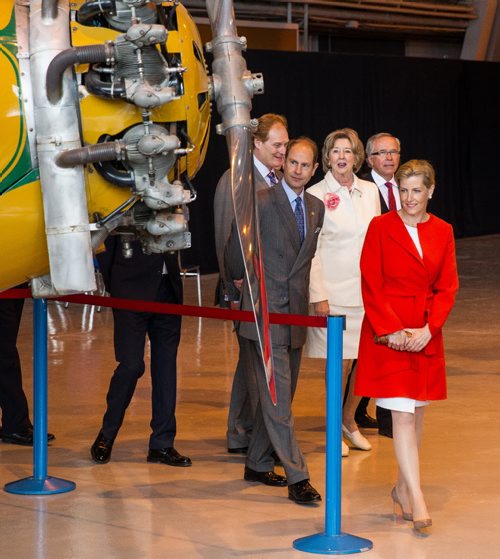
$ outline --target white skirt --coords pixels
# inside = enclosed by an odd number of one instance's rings
[[[427,401],[423,401],[415,400],[410,398],[402,397],[390,397],[386,398],[376,398],[376,405],[380,407],[385,409],[403,412],[411,413],[415,413],[415,408],[425,406],[430,403]]]
[[[343,333],[343,359],[356,359],[358,356],[358,352],[361,326],[364,315],[364,309],[362,306],[356,307],[346,307],[334,305],[329,305],[331,315],[346,315],[346,329]],[[327,343],[326,334],[326,328],[307,328],[307,339],[304,348],[304,355],[307,357],[326,358],[326,347]],[[310,304],[310,315],[314,313]]]

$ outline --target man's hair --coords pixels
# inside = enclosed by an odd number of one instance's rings
[[[373,145],[376,140],[383,137],[388,137],[396,139],[397,144],[399,152],[401,148],[401,144],[399,139],[390,133],[386,132],[381,132],[371,136],[368,140],[366,144],[366,157],[370,157],[372,155],[373,151]]]
[[[432,166],[428,161],[413,159],[400,166],[395,175],[396,180],[399,186],[401,180],[409,178],[413,176],[421,176],[423,184],[427,188],[431,188],[435,183],[435,172]]]
[[[253,137],[263,142],[267,141],[269,136],[269,132],[272,127],[277,124],[282,124],[288,131],[288,125],[287,120],[284,116],[272,113],[267,113],[258,118],[258,124],[257,129],[253,133]]]
[[[323,170],[326,174],[330,169],[330,163],[329,158],[330,152],[334,146],[335,142],[340,139],[347,139],[351,145],[355,157],[354,170],[355,174],[360,169],[364,159],[364,150],[363,145],[356,131],[350,128],[343,128],[331,132],[325,139],[322,151],[322,162]]]
[[[295,139],[289,141],[286,148],[285,159],[287,159],[289,153],[292,148],[297,145],[302,143],[308,145],[311,149],[313,153],[313,166],[317,162],[318,154],[318,148],[316,142],[309,138],[310,137],[302,136]]]

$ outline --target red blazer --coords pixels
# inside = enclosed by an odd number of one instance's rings
[[[374,397],[391,397],[402,396],[420,400],[436,400],[446,398],[446,382],[442,328],[454,303],[458,283],[453,232],[451,225],[432,215],[427,222],[418,224],[418,234],[423,253],[421,258],[405,226],[397,212],[392,211],[373,219],[368,229],[360,260],[365,317],[362,325],[357,368],[356,394]],[[374,342],[374,337],[395,332],[402,329],[423,327],[427,322],[433,338],[421,352],[415,353],[394,350]]]

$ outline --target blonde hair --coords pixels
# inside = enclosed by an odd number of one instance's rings
[[[350,128],[343,128],[331,132],[325,139],[322,150],[322,162],[323,170],[326,174],[330,168],[329,155],[331,150],[338,139],[347,139],[350,143],[355,157],[354,172],[357,172],[361,167],[365,157],[364,147],[356,131]]]
[[[430,188],[435,185],[435,172],[433,167],[428,161],[413,159],[401,165],[395,175],[396,180],[399,186],[401,180],[409,178],[413,176],[422,176],[422,181],[426,188]]]

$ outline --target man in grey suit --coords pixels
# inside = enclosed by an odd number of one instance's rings
[[[317,145],[307,137],[290,141],[287,147],[283,178],[275,188],[262,190],[257,193],[262,252],[269,313],[308,314],[308,297],[310,269],[324,217],[324,206],[321,201],[305,192],[304,188],[317,168]],[[244,367],[245,372],[257,386],[259,398],[255,415],[255,420],[245,466],[244,479],[274,486],[288,485],[288,497],[301,505],[321,501],[319,493],[309,484],[309,474],[305,460],[296,440],[291,404],[297,383],[303,345],[306,338],[306,327],[274,324],[270,326],[277,404],[273,404],[269,392],[255,324],[245,322],[238,325],[239,336],[248,340],[248,357],[251,366]],[[243,277],[243,262],[236,228],[234,226],[226,248],[226,271],[228,279]],[[274,473],[273,448],[285,468],[286,478]],[[250,310],[251,304],[248,286],[244,283],[240,308]]]
[[[382,214],[392,210],[399,210],[401,206],[398,187],[394,176],[400,162],[400,140],[388,132],[380,132],[370,137],[366,143],[367,163],[370,168],[370,172],[360,178],[376,183],[378,187]],[[361,427],[378,427],[379,434],[392,438],[392,419],[390,411],[376,406],[376,423],[367,413],[368,398],[362,398],[357,408],[355,415],[356,423]]]
[[[269,113],[261,116],[258,120],[258,126],[253,135],[254,169],[254,178],[256,191],[273,187],[281,177],[281,169],[283,165],[288,137],[286,118],[280,115]],[[238,362],[234,376],[229,409],[226,439],[228,452],[232,453],[245,454],[247,451],[253,426],[253,419],[258,399],[256,386],[248,384],[243,368],[248,361],[244,356],[248,341],[237,336],[240,349]],[[234,214],[231,192],[230,173],[228,169],[219,180],[214,199],[214,214],[216,249],[220,273],[216,301],[220,306],[230,307],[232,303],[239,306],[240,292],[233,282],[226,279],[224,268],[224,249],[230,235]]]

